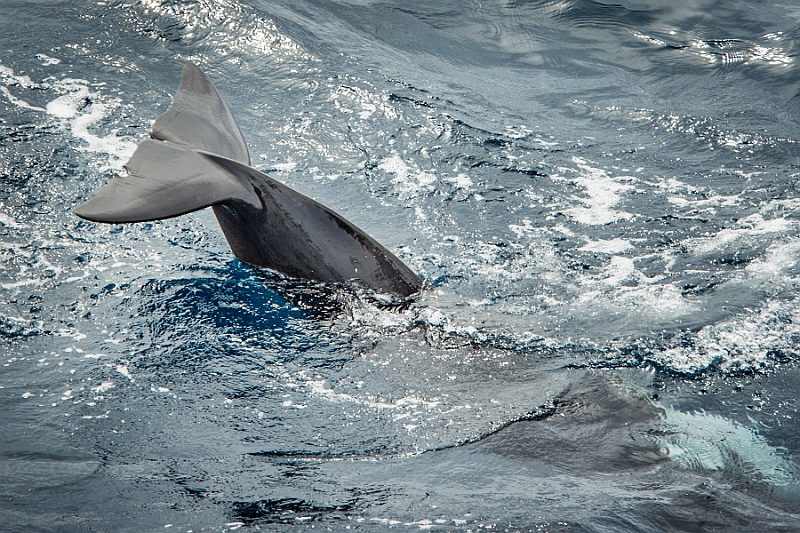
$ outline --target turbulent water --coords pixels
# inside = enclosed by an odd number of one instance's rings
[[[305,530],[631,532],[800,531],[800,185],[800,5],[767,1],[520,1],[108,0],[4,0],[0,5],[0,527],[6,532]],[[204,68],[230,104],[257,168],[331,207],[383,243],[424,279],[427,289],[408,302],[349,286],[327,286],[292,279],[236,261],[209,209],[170,220],[124,226],[90,224],[71,213],[124,165],[157,116],[168,108],[187,60]]]

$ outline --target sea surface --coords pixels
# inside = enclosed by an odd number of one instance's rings
[[[442,531],[463,532],[798,532],[800,523],[800,2],[763,0],[461,1],[357,0],[1,0],[0,22],[0,530],[4,532]],[[380,241],[422,277],[427,288],[406,302],[349,285],[316,284],[248,266],[234,258],[210,209],[163,221],[122,226],[83,222],[71,212],[118,172],[177,90],[182,65],[190,61],[203,68],[226,98],[246,139],[254,167],[332,208]]]

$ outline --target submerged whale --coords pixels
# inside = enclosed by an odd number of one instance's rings
[[[211,206],[235,257],[247,263],[274,270],[289,276],[327,282],[342,282],[356,278],[372,289],[408,296],[420,290],[422,280],[395,256],[371,237],[332,210],[252,168],[243,136],[227,105],[209,78],[195,64],[187,63],[183,68],[180,86],[169,110],[155,120],[149,139],[142,142],[125,165],[127,177],[116,175],[92,198],[75,209],[75,215],[90,221],[106,223],[134,223],[174,217]]]

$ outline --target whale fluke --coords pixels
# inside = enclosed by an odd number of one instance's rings
[[[87,220],[108,223],[126,223],[150,221],[177,216],[220,203],[236,200],[260,208],[260,201],[248,182],[213,164],[202,153],[170,143],[147,139],[139,145],[131,158],[124,166],[128,174],[125,178],[116,175],[94,197],[75,209],[75,214]]]
[[[211,81],[195,64],[188,63],[183,67],[180,85],[171,105],[167,112],[157,118],[149,135],[154,139],[164,141],[196,150],[202,150],[249,165],[250,159],[244,138],[228,106]]]
[[[227,105],[210,80],[197,66],[187,62],[183,69],[180,87],[169,110],[155,121],[149,139],[142,142],[125,166],[128,176],[115,176],[92,198],[75,209],[75,214],[87,220],[106,223],[125,223],[149,221],[177,216],[211,206],[235,256],[244,262],[275,270],[289,276],[328,282],[342,282],[356,278],[375,290],[408,296],[420,290],[421,280],[406,265],[371,237],[332,210],[252,168],[243,137]]]

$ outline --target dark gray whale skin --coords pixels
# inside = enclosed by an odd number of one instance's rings
[[[288,276],[327,282],[343,282],[356,278],[372,289],[405,297],[420,291],[422,281],[406,265],[371,237],[330,209],[252,168],[244,139],[228,107],[208,77],[195,65],[188,63],[183,68],[180,86],[170,109],[155,121],[149,139],[142,142],[125,166],[127,177],[115,176],[92,198],[74,210],[76,215],[90,221],[108,223],[133,223],[173,217],[211,206],[235,256],[246,263],[275,270]]]

